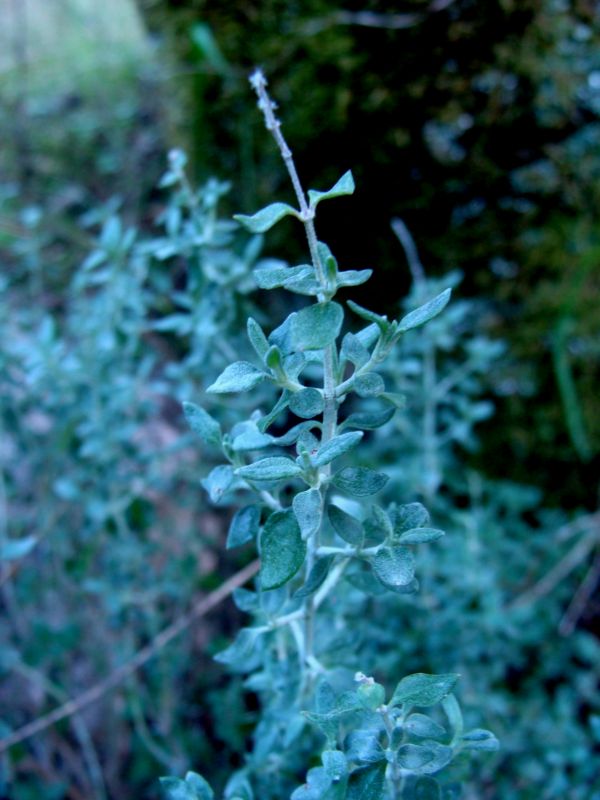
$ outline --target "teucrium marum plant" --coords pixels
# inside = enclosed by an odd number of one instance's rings
[[[388,481],[387,475],[359,462],[363,436],[390,421],[402,399],[388,391],[378,369],[405,333],[424,324],[441,312],[451,296],[448,288],[395,322],[349,301],[348,305],[367,325],[355,333],[342,334],[345,308],[335,299],[341,289],[365,283],[372,271],[340,271],[331,250],[317,238],[314,221],[319,202],[354,192],[353,176],[348,172],[328,191],[304,191],[260,71],[251,77],[267,127],[275,138],[292,181],[299,208],[277,202],[252,215],[236,217],[252,233],[264,233],[285,216],[295,216],[305,227],[311,263],[293,267],[269,266],[255,269],[255,280],[262,289],[284,288],[313,299],[267,335],[252,317],[246,329],[257,359],[231,363],[207,390],[211,394],[246,392],[265,382],[279,390],[278,400],[268,413],[257,412],[227,433],[201,406],[185,403],[187,421],[206,443],[221,447],[227,463],[216,467],[203,482],[215,503],[237,503],[238,492],[250,500],[234,513],[228,536],[228,548],[256,540],[261,561],[256,591],[238,590],[235,602],[254,619],[216,659],[247,676],[246,686],[260,696],[262,714],[244,767],[233,774],[224,792],[227,800],[284,799],[320,752],[320,764],[309,769],[304,783],[292,792],[292,800],[399,800],[456,797],[456,785],[443,787],[434,777],[463,750],[495,748],[496,740],[487,730],[464,731],[459,705],[452,692],[459,675],[418,673],[403,678],[391,693],[361,670],[377,673],[377,663],[365,664],[347,623],[355,611],[364,609],[364,598],[389,591],[400,595],[417,591],[415,549],[444,535],[430,524],[428,512],[420,503],[381,505],[376,499]],[[202,777],[190,772],[185,779],[163,778],[166,794],[175,800],[211,800],[213,791]],[[369,398],[369,410],[360,410],[361,398]],[[381,622],[360,620],[375,631]]]

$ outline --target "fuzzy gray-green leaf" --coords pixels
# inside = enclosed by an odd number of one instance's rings
[[[286,290],[302,295],[316,296],[322,291],[322,287],[317,279],[313,268],[306,266],[296,273],[289,276],[285,281],[283,285]]]
[[[386,484],[389,478],[384,473],[380,473],[365,467],[346,467],[335,475],[332,482],[335,487],[353,496],[367,496],[375,494],[381,490]]]
[[[321,757],[323,765],[327,773],[332,780],[337,781],[343,778],[348,773],[348,766],[346,757],[343,752],[336,750],[327,750],[322,753]]]
[[[371,508],[371,515],[365,523],[366,532],[369,537],[380,543],[393,536],[393,528],[388,514],[379,506],[374,504]]]
[[[307,597],[313,594],[324,582],[329,572],[330,567],[334,559],[333,555],[318,559],[309,574],[305,584],[295,592],[294,597],[298,599]]]
[[[334,437],[320,447],[314,459],[314,463],[318,466],[323,466],[328,464],[337,458],[345,454],[355,447],[360,441],[364,434],[360,431],[342,434]]]
[[[340,354],[340,360],[349,361],[357,368],[364,366],[369,360],[370,355],[368,350],[356,335],[348,332],[343,339]]]
[[[393,588],[405,586],[409,585],[413,579],[415,566],[413,553],[406,547],[398,546],[400,547],[385,547],[378,551],[371,561],[374,573],[381,582],[388,587]]]
[[[384,791],[384,782],[387,763],[383,760],[374,764],[360,768],[351,773],[348,785],[347,800],[382,800]]]
[[[160,783],[167,800],[213,800],[214,796],[213,790],[204,778],[196,773],[188,772],[184,780],[174,777],[160,777]]]
[[[353,587],[366,594],[374,596],[380,596],[386,594],[387,590],[375,577],[371,571],[367,571],[363,569],[359,569],[346,575],[346,579]]]
[[[212,470],[207,477],[201,481],[202,486],[206,489],[212,502],[218,504],[226,493],[233,487],[235,479],[234,469],[229,465],[219,465]]]
[[[232,435],[232,449],[236,452],[246,452],[263,449],[270,446],[274,443],[273,437],[267,434],[260,432],[254,423],[246,423],[239,426],[239,431]]]
[[[242,628],[238,633],[234,641],[226,648],[215,655],[214,660],[220,663],[226,664],[234,667],[244,669],[253,654],[257,639],[261,632],[260,630],[250,627],[248,628]]]
[[[268,341],[259,323],[250,316],[247,321],[247,335],[255,351],[261,360],[264,360],[270,346]]]
[[[372,411],[358,412],[351,414],[343,423],[343,427],[348,428],[357,428],[367,430],[372,430],[381,427],[391,420],[397,409],[392,407],[384,409],[380,411]]]
[[[445,729],[431,718],[423,714],[415,713],[409,716],[404,725],[404,729],[410,734],[422,738],[438,738],[446,735]]]
[[[293,349],[298,351],[322,349],[333,343],[339,334],[343,320],[343,308],[335,302],[327,302],[312,305],[305,308],[293,316],[290,327],[291,341]]]
[[[362,524],[356,519],[336,505],[330,505],[327,511],[328,517],[336,533],[345,541],[354,546],[361,546],[364,539],[364,533]]]
[[[393,526],[395,535],[399,535],[403,532],[428,525],[430,518],[428,511],[421,503],[416,502],[397,506],[393,505],[390,509],[390,516]]]
[[[290,458],[281,456],[274,456],[265,458],[251,464],[239,468],[235,471],[237,475],[247,480],[261,482],[266,482],[290,479],[300,474],[302,470],[300,466]]]
[[[289,402],[289,407],[292,412],[303,419],[310,419],[322,413],[324,407],[324,403],[322,393],[315,388],[309,387],[301,390],[291,395]]]
[[[259,288],[268,290],[285,286],[290,281],[304,277],[315,271],[308,265],[302,265],[294,267],[281,266],[277,264],[276,266],[257,267],[253,273],[256,282]]]
[[[265,524],[261,536],[261,570],[260,574],[261,588],[265,590],[274,589],[287,583],[299,570],[303,565],[306,554],[306,545],[302,538],[298,523],[291,509],[272,513]]]
[[[385,384],[383,379],[379,374],[372,372],[356,376],[353,387],[355,392],[361,397],[375,397],[385,392]]]
[[[258,430],[263,433],[264,433],[279,415],[288,405],[290,393],[286,388],[282,393],[270,412],[260,419],[257,424]]]
[[[351,731],[348,735],[346,741],[346,754],[349,760],[359,762],[373,764],[382,762],[386,757],[379,741],[379,733],[377,729],[369,728],[364,729],[360,728]]]
[[[331,800],[330,790],[332,787],[332,781],[326,772],[323,767],[315,767],[308,771],[304,784],[297,788],[291,795],[290,800]]]
[[[239,361],[231,364],[225,369],[217,379],[206,391],[209,393],[229,393],[245,391],[252,389],[266,378],[267,374],[250,363],[243,361]]]
[[[292,502],[293,510],[299,525],[303,539],[307,539],[318,531],[321,525],[322,513],[322,504],[320,492],[315,489],[309,489],[295,495]]]
[[[387,317],[379,315],[361,306],[353,301],[348,301],[347,304],[358,316],[376,325],[382,333],[388,332],[390,325]]]
[[[438,529],[428,528],[415,528],[401,534],[396,540],[398,543],[405,544],[419,544],[432,542],[444,536],[444,531]]]
[[[260,210],[253,215],[246,215],[240,214],[234,215],[234,218],[248,230],[254,233],[263,233],[267,231],[281,219],[289,214],[298,217],[298,212],[288,204],[280,202],[276,202]]]
[[[398,333],[402,333],[419,326],[427,322],[439,314],[445,307],[450,299],[452,289],[448,288],[434,298],[408,314],[400,320],[398,328]]]
[[[202,440],[208,444],[219,446],[221,445],[222,435],[220,424],[209,415],[202,407],[190,402],[183,402],[183,406],[184,414],[189,425],[192,430],[199,435]]]
[[[273,444],[283,447],[287,447],[295,444],[301,435],[305,432],[320,426],[320,423],[313,420],[311,421],[305,421],[298,424],[289,429],[286,433],[279,437],[272,437]]]
[[[438,674],[416,673],[402,678],[395,690],[390,705],[406,704],[410,706],[428,707],[440,702],[445,696],[451,692],[459,676],[458,674]]]
[[[259,507],[255,505],[250,505],[238,510],[232,519],[230,525],[226,545],[227,549],[238,547],[257,537],[260,521],[260,511]]]
[[[401,767],[417,774],[435,774],[448,764],[452,759],[453,752],[452,748],[434,741],[428,741],[418,745],[410,744],[402,745],[398,751],[398,761]]]
[[[442,701],[442,706],[452,730],[453,739],[458,739],[464,733],[464,721],[462,711],[458,702],[454,694],[450,693],[445,696]]]
[[[325,191],[311,190],[308,191],[309,201],[312,208],[316,207],[320,200],[334,198],[340,196],[349,195],[353,193],[355,189],[355,183],[350,169],[337,181],[331,189]]]
[[[483,729],[474,729],[464,734],[461,738],[464,749],[484,751],[489,752],[493,752],[498,750],[500,745],[499,741],[491,731]]]
[[[338,287],[356,286],[364,283],[370,279],[373,271],[369,268],[364,270],[347,270],[338,272],[337,279],[337,283]]]

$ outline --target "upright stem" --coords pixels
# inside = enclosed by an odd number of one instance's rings
[[[11,0],[9,10],[13,30],[12,47],[14,64],[18,82],[16,97],[14,103],[14,134],[16,158],[22,190],[26,192],[29,187],[32,169],[30,139],[27,115],[27,109],[29,82],[28,24],[29,20],[27,0]]]
[[[423,379],[424,401],[423,432],[424,456],[424,474],[425,478],[424,493],[428,503],[432,502],[439,485],[439,472],[437,454],[437,427],[436,423],[437,411],[436,383],[437,377],[436,362],[434,344],[427,342],[424,357],[424,372]]]
[[[249,79],[259,99],[258,104],[265,118],[265,126],[272,134],[277,144],[289,175],[300,207],[300,213],[305,229],[312,261],[319,282],[325,289],[326,283],[325,275],[318,250],[318,243],[314,223],[315,212],[309,206],[296,169],[292,153],[281,131],[281,124],[275,114],[276,105],[271,99],[266,89],[267,82],[263,72],[257,69]]]
[[[440,396],[436,386],[437,380],[436,357],[435,347],[431,342],[426,341],[423,363],[423,384],[424,404],[423,427],[423,471],[425,478],[423,492],[427,502],[431,503],[439,484],[439,474],[437,454],[437,404]],[[417,294],[423,302],[427,298],[423,296],[426,289],[426,275],[418,254],[414,240],[407,227],[401,219],[396,218],[392,220],[392,228],[397,236],[404,250]]]
[[[388,778],[390,782],[391,794],[392,800],[400,800],[402,795],[403,783],[403,778],[401,769],[398,760],[397,750],[393,746],[394,723],[386,709],[381,715],[385,727],[388,740],[388,746],[391,758]]]
[[[318,298],[321,303],[325,299],[328,287],[325,273],[319,252],[317,235],[314,223],[315,211],[309,205],[297,172],[292,153],[281,131],[281,124],[275,114],[276,105],[271,99],[266,89],[267,83],[265,76],[260,70],[256,70],[251,77],[250,81],[259,99],[258,105],[263,113],[266,127],[272,134],[277,144],[294,188],[300,211],[300,217],[304,226],[312,262],[316,276],[322,289]],[[337,431],[336,362],[335,344],[331,344],[324,349],[323,362],[323,392],[324,404],[321,443],[324,444],[335,436]],[[303,649],[305,669],[309,668],[313,658],[314,617],[316,608],[313,596],[304,601],[303,608],[305,624]],[[306,574],[308,575],[314,564],[319,544],[319,530],[307,542]],[[321,467],[320,473],[323,478],[328,478],[331,472],[331,464]],[[325,500],[326,482],[321,481],[322,504]],[[305,672],[304,689],[309,682]]]

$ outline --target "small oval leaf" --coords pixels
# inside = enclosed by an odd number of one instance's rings
[[[280,202],[276,202],[260,210],[253,215],[246,215],[240,214],[234,215],[234,218],[248,230],[253,233],[263,233],[267,231],[281,219],[289,214],[298,217],[298,212],[294,208],[287,204]]]
[[[438,529],[428,528],[415,528],[401,534],[397,541],[403,544],[417,544],[428,543],[437,540],[445,535],[444,531]]]
[[[397,506],[394,504],[390,509],[390,516],[394,529],[394,534],[399,535],[403,532],[416,528],[420,528],[429,524],[430,518],[428,511],[421,503],[416,502]]]
[[[338,287],[356,286],[364,283],[369,280],[373,272],[370,268],[363,270],[346,270],[338,273],[337,278],[337,283]]]
[[[384,761],[360,768],[352,772],[349,779],[347,795],[347,800],[382,800],[387,763]]]
[[[209,415],[202,407],[190,402],[183,402],[183,408],[186,419],[191,429],[200,436],[205,443],[217,446],[221,445],[222,436],[220,424]]]
[[[406,547],[398,546],[400,547],[385,547],[378,551],[371,561],[374,573],[377,577],[384,585],[393,589],[400,587],[409,585],[413,580],[415,566],[413,553]]]
[[[328,506],[328,517],[336,533],[345,541],[354,546],[361,546],[364,539],[364,533],[362,524],[352,516],[335,505]]]
[[[343,308],[335,302],[313,304],[303,309],[293,316],[290,327],[290,331],[292,348],[297,351],[314,350],[322,349],[333,343],[339,334],[343,320]]]
[[[306,554],[306,545],[301,536],[299,525],[291,509],[271,514],[264,526],[260,537],[261,547],[261,568],[260,575],[261,589],[266,590],[275,589],[291,580],[303,565]]]
[[[313,462],[318,466],[323,466],[328,464],[337,458],[345,454],[355,447],[360,441],[364,435],[361,430],[343,434],[334,437],[321,446],[318,450]]]
[[[247,480],[261,482],[275,481],[289,479],[299,475],[302,471],[301,467],[292,459],[285,457],[279,457],[275,456],[262,459],[258,461],[235,470],[237,475]]]
[[[380,396],[385,390],[385,384],[383,378],[378,374],[374,372],[360,375],[355,378],[353,387],[355,392],[362,398]]]
[[[318,532],[321,524],[322,514],[322,506],[321,495],[319,491],[315,489],[309,489],[295,495],[292,502],[293,510],[299,525],[303,539],[307,539],[311,536]]]
[[[426,707],[434,705],[440,701],[451,692],[459,676],[458,674],[436,674],[417,673],[404,677],[398,684],[389,705],[409,704],[407,705]]]
[[[231,364],[225,369],[217,379],[206,391],[209,393],[229,393],[245,391],[253,388],[267,377],[267,374],[248,362],[239,361]]]
[[[298,599],[308,597],[318,590],[325,580],[329,572],[330,567],[334,559],[333,555],[318,559],[310,572],[305,584],[292,595]]]
[[[267,338],[258,322],[251,317],[249,317],[247,321],[247,335],[253,347],[259,358],[264,359],[270,347]]]
[[[289,402],[289,407],[291,411],[299,417],[305,419],[310,419],[322,413],[324,406],[323,396],[319,390],[309,387],[301,390],[291,395]]]
[[[367,496],[375,494],[381,490],[389,480],[388,476],[365,467],[346,467],[335,475],[332,482],[335,487],[353,496]]]
[[[230,523],[226,545],[226,549],[231,549],[245,544],[255,538],[258,534],[260,522],[260,508],[254,504],[240,509],[236,512]]]

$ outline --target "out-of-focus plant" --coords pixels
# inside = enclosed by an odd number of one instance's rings
[[[190,446],[194,435],[180,430],[172,409],[173,398],[199,391],[207,376],[226,363],[225,342],[236,341],[231,327],[242,305],[247,312],[248,277],[257,260],[262,237],[240,237],[237,226],[218,218],[217,204],[226,187],[214,180],[198,191],[186,181],[183,154],[174,152],[162,184],[172,192],[163,214],[164,233],[151,238],[123,223],[110,204],[85,215],[86,228],[101,227],[95,245],[53,311],[46,308],[46,276],[40,250],[21,244],[12,254],[21,269],[3,276],[0,309],[0,595],[4,611],[0,628],[2,674],[0,739],[66,697],[78,694],[115,669],[182,612],[198,587],[211,585],[219,527],[215,513],[206,511],[196,491],[197,449]],[[182,724],[187,712],[183,703],[174,703],[171,688],[188,669],[191,642],[162,658],[106,712],[88,714],[77,733],[76,750],[59,730],[13,747],[1,762],[2,790],[19,800],[34,796],[71,797],[68,783],[92,799],[124,795],[123,783],[134,786],[157,767],[182,768],[189,753],[209,755],[212,744],[207,738],[191,741]],[[31,757],[41,768],[32,771]]]
[[[467,797],[530,798],[595,797],[599,789],[592,752],[597,745],[599,707],[596,687],[600,650],[593,634],[594,593],[600,574],[600,529],[598,512],[570,517],[559,510],[543,509],[541,490],[507,481],[490,481],[468,464],[467,455],[480,447],[474,426],[494,413],[488,390],[495,385],[501,389],[505,348],[481,329],[488,312],[481,301],[454,299],[444,313],[427,324],[427,338],[408,331],[386,369],[405,394],[406,404],[369,440],[373,460],[385,464],[402,486],[401,500],[416,496],[424,500],[447,534],[434,552],[425,549],[421,558],[422,597],[403,614],[381,612],[389,621],[378,642],[379,661],[391,671],[428,663],[431,670],[448,669],[461,673],[467,720],[478,714],[478,698],[485,697],[488,722],[503,740],[502,752],[478,769],[476,790],[466,781]],[[414,280],[408,305],[439,291],[442,285],[459,286],[460,274],[449,275],[441,281],[427,277],[410,234],[399,219],[392,224],[403,245]],[[401,655],[396,645],[401,636],[404,646]]]
[[[238,226],[234,221],[217,218],[217,201],[230,189],[228,184],[211,179],[198,191],[191,187],[185,173],[185,155],[180,151],[171,151],[170,168],[160,184],[174,189],[172,200],[160,219],[166,235],[144,242],[143,250],[166,265],[175,266],[175,282],[172,270],[154,270],[153,289],[157,306],[162,312],[160,318],[151,325],[154,330],[172,335],[178,347],[185,346],[188,353],[167,366],[167,373],[186,381],[185,390],[189,396],[192,385],[189,380],[230,359],[233,352],[231,338],[240,327],[240,320],[251,310],[258,313],[244,298],[255,286],[252,276],[252,267],[256,265],[262,248],[262,235],[254,235],[236,250],[232,246]],[[284,267],[284,261],[260,259],[261,267]],[[222,335],[225,330],[232,331],[228,337]]]

